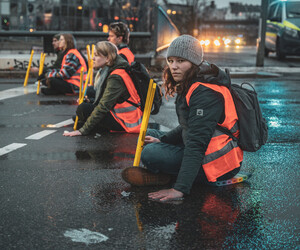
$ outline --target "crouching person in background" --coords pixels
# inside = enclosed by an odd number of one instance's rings
[[[143,114],[141,110],[136,104],[140,103],[140,98],[131,79],[124,69],[129,65],[118,53],[117,47],[110,42],[107,41],[97,42],[95,49],[95,54],[93,59],[95,68],[99,69],[95,79],[95,97],[93,102],[91,102],[88,96],[83,103],[78,106],[76,113],[78,117],[78,126],[82,128],[78,130],[64,133],[64,136],[74,136],[87,135],[94,131],[116,131],[132,133],[139,133]]]
[[[46,74],[46,82],[47,88],[42,88],[41,92],[46,95],[69,94],[74,94],[79,91],[80,81],[80,76],[81,68],[84,67],[84,80],[86,79],[87,73],[87,64],[86,60],[82,54],[76,49],[76,42],[72,34],[61,34],[59,41],[59,46],[62,51],[64,55],[61,65],[61,69],[53,69]]]

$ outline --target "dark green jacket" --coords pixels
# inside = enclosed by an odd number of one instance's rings
[[[61,67],[62,62],[64,55],[65,57],[66,51],[63,51],[59,50],[56,52],[57,58],[52,66],[46,67],[44,67],[43,72],[45,74],[49,71],[51,71],[53,69],[60,69]]]
[[[109,112],[110,112],[117,103],[121,103],[127,100],[130,96],[127,89],[125,84],[122,79],[119,75],[110,75],[111,72],[116,69],[124,69],[130,64],[118,55],[116,60],[113,66],[109,67],[108,72],[108,76],[101,86],[101,89],[98,96],[95,97],[95,102],[96,106],[95,108],[83,126],[83,127],[78,130],[83,134],[81,135],[86,135],[90,133],[101,121],[105,116]]]
[[[224,99],[221,94],[213,90],[202,85],[199,85],[192,93],[188,107],[185,96],[178,95],[176,98],[176,111],[178,118],[179,126],[171,131],[161,138],[162,142],[173,144],[184,143],[184,155],[181,166],[174,188],[186,194],[188,194],[197,175],[202,164],[205,153],[216,127],[217,123],[222,123],[225,117],[224,110]],[[194,82],[213,83],[220,85],[228,86],[230,80],[226,73],[222,71],[214,65],[207,65],[207,66],[199,77],[195,81],[191,82],[190,87]]]

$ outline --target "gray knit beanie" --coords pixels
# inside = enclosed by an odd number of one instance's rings
[[[200,65],[203,59],[203,50],[201,45],[199,41],[195,38],[189,35],[182,35],[173,40],[169,47],[167,51],[167,58],[174,56],[175,57],[180,57],[189,61],[196,65]]]

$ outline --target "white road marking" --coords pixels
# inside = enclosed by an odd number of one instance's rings
[[[14,88],[1,91],[0,92],[0,100],[2,100],[19,96],[36,92],[37,87],[35,85],[31,85],[31,84],[25,87],[21,86],[23,87]]]
[[[37,140],[38,140],[57,131],[58,130],[44,130],[42,131],[27,137],[24,139]]]
[[[1,156],[5,154],[9,153],[17,149],[27,145],[28,144],[22,143],[14,143],[10,144],[2,148],[0,148],[0,156]]]
[[[59,123],[53,125],[50,127],[57,128],[61,128],[61,127],[69,125],[74,123],[73,119],[69,119],[64,121],[63,121]],[[48,125],[47,126],[48,128]]]
[[[83,228],[78,230],[75,229],[67,230],[64,234],[65,237],[69,237],[74,242],[79,242],[87,244],[87,245],[93,243],[100,243],[100,242],[108,240],[108,237],[100,233],[91,231]]]

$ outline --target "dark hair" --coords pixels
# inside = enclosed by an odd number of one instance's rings
[[[170,69],[167,65],[163,72],[163,82],[164,80],[163,86],[165,90],[165,97],[170,96],[174,96],[175,93],[177,93],[184,96],[187,94],[189,88],[197,76],[199,71],[199,67],[197,65],[193,64],[192,63],[192,67],[188,70],[186,72],[184,76],[182,81],[179,83],[176,82],[172,76]]]
[[[76,48],[75,41],[75,39],[73,35],[69,33],[64,33],[59,36],[63,36],[65,40],[66,44],[66,51],[68,51],[68,50]]]
[[[118,37],[122,36],[122,39],[123,43],[128,44],[129,42],[129,35],[130,33],[128,27],[125,23],[121,22],[114,22],[109,25],[109,31],[111,31]]]
[[[55,34],[53,37],[53,39],[57,39],[58,41],[60,39],[60,35],[62,34]]]

